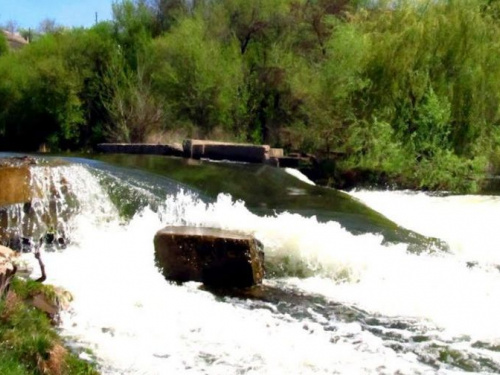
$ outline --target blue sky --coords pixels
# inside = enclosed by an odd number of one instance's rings
[[[111,5],[114,0],[0,0],[0,25],[4,25],[7,21],[11,20],[16,21],[19,27],[36,29],[42,20],[49,18],[55,20],[57,24],[70,27],[88,27],[93,25],[95,21],[95,14],[97,11],[99,21],[111,19]]]

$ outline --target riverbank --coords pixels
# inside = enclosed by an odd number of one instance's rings
[[[46,279],[45,266],[40,257],[39,245],[50,240],[49,233],[37,233],[35,227],[53,226],[48,221],[55,223],[64,219],[53,210],[51,214],[47,211],[42,215],[47,220],[44,224],[36,219],[41,212],[34,213],[32,206],[43,202],[42,196],[50,196],[55,207],[56,187],[52,178],[50,194],[33,185],[33,168],[44,169],[49,166],[42,160],[26,157],[0,158],[0,336],[0,374],[17,375],[80,375],[95,375],[97,371],[94,365],[83,360],[69,349],[64,340],[58,333],[59,312],[69,304],[71,297],[69,293],[58,288],[42,284]],[[30,273],[23,265],[25,261],[20,261],[20,253],[32,250],[40,265],[41,277],[36,280],[30,280],[26,275]],[[14,222],[9,214],[13,207],[20,208],[22,219],[17,219],[24,231],[11,231]],[[52,163],[53,167],[60,164]]]
[[[35,307],[29,302],[35,295],[42,295],[48,300],[55,298],[54,289],[49,286],[15,277],[11,283],[10,289],[0,301],[0,373],[12,375],[97,375],[98,372],[95,365],[84,360],[70,350],[64,340],[58,333],[56,326],[47,313]]]

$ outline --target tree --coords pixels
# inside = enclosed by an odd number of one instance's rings
[[[145,78],[143,72],[130,72],[123,74],[127,71],[121,70],[116,73],[122,76],[117,80],[117,75],[109,76],[106,82],[107,87],[110,92],[108,98],[104,100],[104,104],[109,114],[109,121],[105,129],[106,138],[110,141],[117,142],[139,143],[148,141],[149,137],[160,133],[164,125],[164,112],[156,97],[152,93],[149,83]]]
[[[186,16],[193,7],[193,2],[189,2],[185,0],[150,0],[146,3],[154,16],[154,35],[157,36],[171,29],[171,27],[175,25],[178,20]]]
[[[61,54],[66,66],[78,79],[79,84],[78,95],[84,120],[79,126],[76,146],[89,148],[95,143],[104,141],[104,127],[109,121],[109,114],[104,103],[108,90],[106,84],[106,79],[116,64],[125,65],[122,53],[114,38],[114,29],[112,23],[102,22],[89,29],[74,29],[61,35],[56,35],[60,48]]]
[[[23,28],[19,28],[18,31],[19,35],[25,39],[27,41],[31,43],[39,37],[40,36],[36,33],[30,28],[27,29]]]
[[[4,55],[4,54],[8,53],[9,49],[8,43],[6,38],[3,32],[0,31],[0,56]]]
[[[143,54],[147,45],[151,40],[153,32],[154,17],[144,1],[140,1],[134,2],[130,0],[125,0],[120,3],[113,3],[113,23],[115,39],[122,49],[126,60],[131,68],[135,70],[138,68],[139,60]]]
[[[305,141],[313,148],[327,153],[351,153],[355,151],[357,141],[354,136],[354,131],[358,126],[357,109],[355,105],[355,96],[366,87],[367,83],[363,76],[364,67],[368,50],[368,45],[355,26],[330,17],[329,22],[333,32],[329,38],[324,42],[324,49],[327,59],[299,72],[293,82],[294,90],[303,98],[306,115],[307,135]]]
[[[51,36],[47,36],[36,43],[30,44],[15,54],[10,54],[0,59],[0,101],[2,110],[0,114],[0,132],[2,136],[0,141],[3,148],[22,150],[37,150],[41,143],[46,143],[54,149],[65,146],[77,136],[78,127],[83,121],[80,103],[78,96],[79,83],[76,75],[67,69],[57,44],[57,40]]]
[[[64,29],[63,27],[57,24],[55,19],[45,18],[47,19],[42,20],[39,25],[38,28],[38,32],[42,34],[48,34],[60,32]]]
[[[3,26],[3,29],[13,34],[16,32],[19,26],[17,21],[12,20],[8,20]]]
[[[165,108],[176,123],[187,123],[198,128],[203,135],[207,135],[217,127],[221,127],[231,131],[235,114],[241,104],[239,89],[242,85],[241,59],[237,45],[234,40],[228,43],[222,43],[207,36],[207,25],[200,13],[191,18],[185,18],[169,32],[155,41],[150,51],[151,63],[153,68],[152,79],[152,85],[156,93],[164,98]]]

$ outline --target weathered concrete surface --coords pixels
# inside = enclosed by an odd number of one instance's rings
[[[181,145],[154,144],[138,143],[103,143],[97,145],[97,151],[109,153],[143,154],[161,155],[172,156],[183,156],[183,150]]]
[[[0,161],[0,243],[7,244],[10,242],[10,236],[7,230],[9,222],[9,218],[7,212],[8,207],[17,204],[26,204],[31,201],[32,195],[30,184],[30,171],[29,167],[32,163],[31,159],[17,158],[2,158]]]
[[[203,140],[189,139],[184,141],[183,146],[184,152],[184,156],[197,159],[204,158],[215,160],[224,160],[244,162],[255,163],[263,163],[269,159],[270,147],[269,145],[258,145],[234,143],[219,142]]]
[[[32,193],[29,185],[30,181],[30,166],[36,165],[35,159],[28,157],[11,157],[7,158],[0,158],[0,207],[20,203],[30,202]]]
[[[273,157],[277,158],[284,157],[284,150],[281,148],[270,148],[269,155],[269,157]]]
[[[209,286],[226,287],[249,287],[261,283],[264,276],[263,253],[257,240],[250,236],[240,234],[233,232],[209,228],[187,227],[166,227],[156,233],[154,240],[156,262],[166,279],[183,282],[188,281],[200,281]]]
[[[29,202],[31,198],[31,193],[29,185],[30,177],[30,172],[28,166],[10,167],[2,167],[0,164],[0,206],[12,205],[12,204]]]
[[[205,158],[215,160],[223,160],[254,163],[265,163],[276,164],[276,158],[282,158],[284,153],[283,149],[276,148],[272,148],[268,145],[258,145],[239,143],[222,142],[206,140],[188,139],[183,142],[183,145],[150,144],[106,143],[98,144],[96,150],[100,152],[111,153],[144,154],[174,156],[183,156],[187,158],[196,159]],[[273,162],[269,161],[273,158]]]

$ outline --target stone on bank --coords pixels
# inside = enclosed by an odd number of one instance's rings
[[[260,242],[251,236],[241,234],[234,232],[210,228],[190,227],[177,227],[169,226],[157,232],[154,239],[156,262],[166,279],[180,282],[189,281],[199,281],[208,286],[223,287],[249,287],[261,283],[264,275],[263,253]]]
[[[16,266],[14,265],[14,261],[18,254],[12,250],[4,246],[0,245],[0,297],[1,299],[9,288],[11,279],[13,278],[16,272]]]

